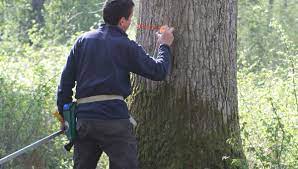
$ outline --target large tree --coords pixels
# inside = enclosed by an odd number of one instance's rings
[[[130,108],[139,123],[136,129],[136,133],[139,140],[139,156],[141,169],[199,169],[208,168],[212,169],[223,168],[232,168],[232,159],[244,159],[241,144],[237,103],[236,58],[236,32],[237,0],[141,0],[139,8],[140,17],[139,22],[140,26],[137,35],[137,41],[145,47],[148,52],[154,53],[156,40],[153,30],[147,29],[166,24],[175,27],[174,35],[175,39],[172,49],[173,57],[173,62],[170,74],[165,82],[153,82],[137,76],[133,76],[134,93],[131,98],[131,104]]]

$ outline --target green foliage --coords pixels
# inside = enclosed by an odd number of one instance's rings
[[[51,40],[55,42],[65,43],[76,33],[82,31],[87,31],[91,28],[96,28],[98,24],[101,20],[101,10],[104,0],[99,0],[79,1],[73,0],[51,1],[43,1],[42,8],[40,12],[41,16],[38,16],[38,12],[34,11],[34,7],[32,4],[31,0],[13,0],[11,1],[5,0],[0,2],[0,12],[0,22],[1,20],[0,29],[0,36],[3,39],[10,39],[32,44],[31,37],[29,36],[30,32],[35,31],[39,31],[47,40]],[[42,19],[38,20],[38,17],[42,17]]]
[[[71,46],[47,46],[46,42],[43,48],[36,48],[36,44],[30,45],[26,44],[14,43],[14,48],[11,48],[12,42],[1,43],[0,60],[0,121],[0,132],[5,133],[3,137],[0,137],[0,158],[52,133],[59,129],[59,124],[58,120],[54,118],[52,114],[56,108],[55,105],[55,96],[57,85],[61,71],[66,60],[66,56]],[[67,143],[66,137],[60,136],[52,142],[22,156],[5,165],[5,168],[17,169],[32,168],[32,166],[39,169],[59,169],[72,168],[72,153],[66,153],[63,149],[63,145]],[[107,156],[103,155],[100,165],[103,169],[107,169],[109,164]]]
[[[0,31],[1,29],[0,38],[0,132],[5,134],[0,139],[0,157],[13,152],[31,143],[56,131],[59,129],[59,122],[53,117],[52,113],[56,108],[55,97],[58,82],[62,68],[65,63],[67,55],[72,45],[77,37],[82,31],[86,31],[95,26],[99,21],[101,4],[97,1],[87,1],[89,2],[64,0],[65,1],[46,1],[42,13],[46,23],[40,23],[34,19],[36,18],[32,12],[31,0],[22,0],[20,1],[1,1],[0,6]],[[63,145],[67,142],[66,138],[61,136],[50,143],[42,146],[36,150],[27,153],[9,163],[5,164],[4,168],[19,169],[33,168],[42,169],[59,169],[72,168],[72,153],[66,153],[63,149]],[[109,164],[107,156],[103,155],[100,165],[102,169],[107,169]]]
[[[280,68],[286,68],[288,65],[287,60],[288,62],[287,56],[294,55],[294,53],[288,53],[294,50],[286,47],[288,45],[298,44],[298,33],[296,28],[298,27],[297,16],[298,6],[295,2],[295,0],[287,0],[287,6],[284,5],[285,1],[283,0],[274,0],[271,8],[267,1],[240,0],[239,3],[238,36],[238,51],[239,55],[238,62],[238,66],[240,69],[244,68],[248,68],[252,71],[258,71],[264,68],[275,69]]]
[[[242,140],[246,156],[249,164],[249,168],[276,168],[280,169],[285,168],[297,168],[298,164],[298,134],[297,127],[298,117],[297,84],[297,69],[298,65],[297,54],[298,49],[296,45],[298,41],[297,34],[297,11],[298,7],[293,0],[260,1],[244,0],[239,0],[238,41],[238,65],[239,69],[238,74],[239,107],[241,126]]]
[[[0,99],[1,108],[0,115],[1,133],[5,133],[0,141],[1,157],[35,141],[57,130],[58,124],[51,114],[55,109],[55,93],[58,75],[61,69],[62,63],[62,58],[57,56],[62,55],[66,48],[52,46],[47,48],[41,49],[36,48],[27,44],[23,44],[8,42],[2,42],[1,47],[0,56],[1,60],[0,65],[0,88]],[[27,154],[4,167],[11,168],[31,168],[32,165],[38,168],[54,168],[53,165],[58,164],[61,159],[71,159],[69,155],[64,157],[62,148],[63,142],[60,141],[57,145],[50,144]]]
[[[0,14],[0,33],[1,39],[6,38],[17,39],[24,42],[28,42],[27,30],[30,29],[33,18],[32,17],[32,9],[28,0],[15,0],[11,1],[7,0],[2,0],[0,3],[0,9],[1,7]]]
[[[293,83],[292,78],[285,79],[279,78],[277,73],[266,70],[257,74],[245,72],[246,71],[240,72],[238,76],[239,80],[240,102],[240,112],[241,118],[243,143],[247,158],[252,168],[293,168],[298,165],[297,160],[298,149],[297,124],[297,108],[298,104],[295,100],[295,94],[293,91]]]
[[[49,39],[53,37],[57,40],[61,42],[66,42],[65,40],[70,38],[74,34],[80,31],[87,31],[91,28],[97,27],[97,26],[101,19],[101,8],[103,4],[104,0],[90,0],[86,1],[66,0],[61,1],[47,1],[45,4],[45,10],[44,14],[46,22],[45,28]]]

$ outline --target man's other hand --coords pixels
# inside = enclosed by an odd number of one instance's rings
[[[157,34],[158,38],[157,42],[159,43],[157,44],[165,44],[169,46],[171,46],[173,42],[174,38],[173,34],[174,28],[172,27],[168,27],[167,25],[163,27],[163,32],[161,34]]]

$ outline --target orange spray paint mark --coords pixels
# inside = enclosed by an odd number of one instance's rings
[[[165,32],[166,28],[166,26],[162,26],[152,25],[138,24],[137,27],[137,29],[146,30],[155,30],[160,32],[158,33],[162,33]]]

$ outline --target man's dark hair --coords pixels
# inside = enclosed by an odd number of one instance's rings
[[[103,8],[103,18],[105,23],[107,24],[114,25],[118,25],[119,22],[122,17],[124,17],[127,19],[128,19],[131,13],[134,6],[134,2],[131,0],[106,0],[105,4]]]

